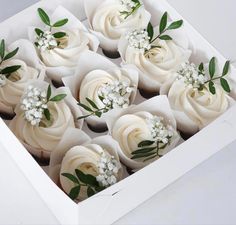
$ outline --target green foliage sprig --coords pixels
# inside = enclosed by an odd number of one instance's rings
[[[65,177],[74,183],[75,186],[70,190],[69,194],[68,194],[71,199],[74,200],[79,196],[81,189],[81,187],[87,187],[87,196],[90,197],[99,192],[105,189],[104,187],[100,187],[99,184],[94,176],[90,174],[86,174],[81,171],[82,170],[76,169],[75,172],[76,175],[75,175],[68,173],[62,173],[61,175]]]
[[[130,11],[121,11],[120,14],[126,19],[137,11],[141,6],[142,5],[139,0],[133,0],[131,1],[135,3],[134,7],[132,7]]]

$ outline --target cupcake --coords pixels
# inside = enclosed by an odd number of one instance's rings
[[[85,118],[88,124],[90,129],[96,132],[103,132],[107,130],[105,120],[108,113],[115,109],[127,108],[134,100],[136,95],[138,82],[138,72],[132,69],[124,67],[120,68],[104,57],[95,53],[87,51],[82,54],[81,55],[77,70],[74,76],[62,78],[65,86],[69,87],[73,95],[78,101],[84,116],[80,118]]]
[[[44,10],[39,8],[38,11],[40,17],[45,26],[47,27],[38,29],[40,28],[31,27],[29,30],[29,37],[33,44],[34,43],[37,50],[39,56],[42,62],[45,66],[47,75],[54,83],[57,86],[61,85],[61,77],[72,75],[79,59],[79,54],[85,50],[97,51],[99,42],[95,36],[89,33],[83,24],[67,10],[60,6],[56,8],[50,19]]]
[[[150,19],[150,14],[145,9],[142,1],[138,0],[92,0],[84,1],[85,9],[91,31],[95,35],[97,36],[100,42],[100,45],[105,55],[111,58],[118,58],[119,54],[117,50],[119,38],[130,29],[137,29],[146,27]]]
[[[118,48],[124,64],[131,64],[138,70],[140,75],[139,86],[140,92],[144,97],[149,98],[159,94],[159,92],[161,85],[173,77],[181,64],[189,59],[191,51],[183,46],[178,44],[183,42],[173,38],[177,36],[180,40],[184,35],[183,31],[181,36],[179,31],[172,31],[181,27],[183,23],[183,20],[175,21],[167,25],[167,12],[162,17],[162,18],[159,26],[153,27],[151,23],[144,29],[138,29],[132,30],[122,37],[119,43],[119,48]],[[174,32],[179,32],[179,34],[175,36]],[[182,39],[186,41],[186,38]]]
[[[49,173],[54,182],[60,186],[69,196],[69,197],[77,202],[81,201],[114,184],[121,180],[123,177],[123,171],[117,152],[119,149],[118,143],[109,136],[101,136],[91,140],[82,131],[69,129],[65,134],[57,148],[53,152],[50,160]],[[73,143],[68,142],[73,136]]]
[[[168,101],[167,96],[156,96],[140,104],[118,112],[111,114],[107,121],[110,135],[120,144],[120,150],[118,153],[122,162],[129,168],[133,170],[138,170],[158,159],[171,150],[178,144],[181,139],[176,129],[176,122]]]
[[[229,69],[229,62],[226,63],[222,73],[216,69],[215,58],[212,58],[209,65],[210,74],[208,73],[207,66],[202,64],[198,67],[193,63],[186,62],[182,65],[180,70],[176,74],[176,78],[166,83],[161,89],[161,94],[166,94],[169,100],[171,107],[172,108],[177,122],[178,128],[186,137],[194,134],[206,126],[226,111],[231,105],[235,103],[234,99],[229,96],[230,86],[225,77],[228,73]]]
[[[16,115],[13,120],[9,123],[9,127],[16,136],[24,145],[29,152],[39,160],[43,162],[49,160],[52,150],[57,146],[66,130],[69,128],[81,128],[83,124],[83,120],[77,121],[76,118],[82,115],[81,111],[77,108],[77,103],[71,95],[69,90],[66,88],[53,89],[47,82],[35,82],[28,86],[23,96],[19,105],[17,106],[15,111]]]
[[[16,42],[12,44],[6,49],[4,39],[1,42],[1,52],[0,75],[0,114],[3,119],[11,119],[15,116],[14,110],[16,106],[20,101],[22,94],[23,96],[24,89],[28,86],[29,82],[36,80],[44,80],[44,70],[40,66],[37,60],[37,55],[32,44],[26,40],[21,40]],[[29,50],[32,54],[26,54]]]

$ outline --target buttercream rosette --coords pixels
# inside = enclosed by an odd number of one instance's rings
[[[124,0],[88,0],[84,1],[85,9],[91,31],[91,32],[99,38],[101,48],[107,53],[107,55],[112,57],[116,55],[119,40],[122,35],[132,28],[142,28],[146,27],[151,17],[150,12],[146,11],[142,1],[137,1],[141,4],[136,10],[127,17],[121,12],[127,12],[132,10],[129,5],[130,3],[135,5],[138,4],[137,2]]]
[[[12,73],[9,77],[4,79],[4,83],[1,79],[0,92],[0,111],[3,117],[10,118],[14,117],[14,110],[17,104],[19,103],[22,96],[25,88],[27,87],[29,83],[35,80],[43,80],[45,76],[45,72],[40,64],[35,50],[33,45],[28,41],[22,39],[11,44],[8,48],[8,52],[12,52],[14,49],[19,48],[18,53],[14,57],[9,59],[2,62],[0,66],[1,69],[8,67],[17,65],[22,66],[18,70]]]
[[[226,92],[222,88],[218,81],[216,81],[215,86],[215,94],[211,93],[208,85],[204,85],[204,87],[200,90],[196,87],[191,84],[186,83],[186,80],[180,77],[178,73],[176,73],[176,78],[174,78],[165,83],[162,87],[160,93],[167,95],[169,101],[177,122],[178,129],[182,132],[188,136],[194,134],[206,126],[213,121],[222,114],[230,107],[235,103],[235,100]],[[202,77],[203,83],[211,78],[206,70],[206,74]],[[191,68],[196,66],[187,62],[181,66],[185,69],[187,64]],[[219,72],[219,68],[216,68],[216,74]],[[209,67],[205,63],[205,68]]]
[[[67,10],[61,6],[58,6],[50,18],[53,21],[57,21],[63,18],[68,18],[68,23],[63,26],[59,28],[52,28],[51,32],[65,32],[67,36],[60,38],[55,39],[61,44],[51,49],[36,48],[42,63],[46,68],[46,73],[48,77],[56,83],[61,84],[61,77],[72,75],[74,73],[77,63],[79,59],[79,55],[85,50],[97,51],[99,45],[99,41],[94,35],[90,34],[85,26],[73,15]],[[35,27],[29,27],[29,37],[32,43],[35,43],[37,38],[36,39]]]
[[[177,30],[172,30],[165,32],[166,35],[170,35],[172,38],[172,40],[162,40],[158,38],[151,43],[151,49],[144,51],[141,49],[134,48],[131,43],[131,41],[133,42],[132,32],[134,37],[136,33],[142,32],[142,30],[131,30],[125,35],[120,39],[118,49],[122,59],[123,63],[130,65],[139,71],[140,78],[139,79],[139,88],[145,97],[152,96],[159,94],[160,87],[167,81],[173,77],[175,73],[179,68],[182,63],[188,60],[191,54],[191,50],[189,48],[189,41],[185,33],[184,28],[181,28]],[[159,26],[154,26],[154,33],[153,37],[158,36],[159,32]],[[149,43],[148,36],[146,38]],[[146,31],[146,36],[148,34]],[[129,40],[130,36],[132,38]]]
[[[123,169],[120,163],[118,154],[117,153],[120,148],[118,144],[111,136],[107,135],[98,137],[91,140],[83,131],[79,130],[72,129],[68,129],[65,133],[61,141],[57,147],[56,147],[51,156],[49,168],[49,174],[53,181],[58,185],[68,194],[69,194],[71,190],[76,184],[61,174],[68,173],[76,176],[75,170],[77,169],[81,171],[85,174],[89,174],[95,177],[99,184],[101,188],[105,188],[112,185],[119,181],[123,178]],[[87,187],[82,186],[78,197],[74,200],[78,201],[82,201],[88,197],[87,192]],[[111,172],[108,175],[105,171],[108,169]],[[107,167],[109,165],[110,170]]]
[[[54,89],[51,84],[51,97],[61,95],[66,95],[62,100],[46,101],[45,100],[48,94],[47,90],[49,85],[47,82],[32,82],[26,90],[23,96],[20,104],[16,107],[15,111],[16,115],[13,120],[9,123],[9,127],[30,153],[41,160],[48,160],[53,150],[59,143],[63,135],[68,128],[76,128],[81,129],[83,125],[83,120],[77,121],[77,117],[82,115],[82,113],[78,107],[76,100],[72,96],[68,88],[61,87],[63,88]],[[47,109],[51,116],[46,116],[40,109]],[[33,106],[33,108],[29,107]]]
[[[100,110],[108,104],[106,101],[113,101],[112,108],[108,108],[108,112],[115,108],[125,108],[132,104],[135,98],[137,90],[138,80],[138,73],[136,70],[125,67],[119,67],[106,58],[98,54],[88,51],[81,54],[77,69],[75,75],[73,76],[63,78],[63,82],[65,86],[69,87],[73,95],[79,102],[91,107],[90,103],[85,99],[88,98],[94,102]],[[105,120],[108,113],[103,113],[100,118],[94,115],[86,118],[86,122],[89,124],[90,128],[96,131],[102,131],[106,130],[106,125]],[[90,112],[82,108],[83,114],[86,115],[90,114]],[[120,90],[123,88],[125,90]]]
[[[134,170],[140,169],[159,158],[174,148],[181,140],[180,136],[176,130],[176,121],[173,114],[166,96],[160,95],[161,96],[154,97],[138,105],[131,106],[127,109],[120,111],[115,112],[107,118],[107,124],[109,131],[110,135],[118,142],[120,146],[120,150],[118,153],[120,157],[122,162],[128,167]],[[144,157],[139,158],[135,158],[133,153],[140,149],[139,144],[144,141],[151,141],[155,142],[159,140],[163,141],[164,145],[160,148],[157,155],[149,160],[147,155]],[[151,148],[156,146],[153,145],[149,145],[145,147],[144,152],[146,154],[146,148]],[[149,151],[149,156],[153,156],[151,153],[154,151]]]

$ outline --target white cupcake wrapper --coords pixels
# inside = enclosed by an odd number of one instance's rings
[[[64,18],[68,18],[69,19],[68,23],[64,25],[61,29],[62,30],[68,31],[76,29],[78,30],[82,30],[89,40],[89,46],[91,51],[97,51],[99,45],[99,41],[98,40],[94,35],[90,34],[86,27],[72,14],[62,6],[58,6],[54,12],[50,17],[53,22],[55,22]],[[59,83],[61,83],[61,78],[67,76],[73,75],[75,71],[76,67],[76,65],[74,66],[57,66],[53,67],[45,66],[47,76],[51,79]],[[34,43],[35,41],[36,34],[35,33],[35,28],[37,27],[29,27],[28,30],[28,35],[31,42]],[[44,63],[40,60],[43,65]],[[60,30],[60,28],[57,29]],[[78,60],[79,62],[79,57]]]
[[[116,121],[122,116],[126,114],[131,114],[136,113],[141,111],[145,111],[151,113],[151,114],[163,117],[166,122],[174,128],[172,129],[176,129],[176,121],[174,117],[173,113],[170,107],[169,102],[166,96],[162,95],[159,96],[155,97],[154,97],[138,105],[134,105],[130,107],[127,109],[120,111],[113,111],[115,112],[109,114],[109,117],[107,117],[106,121],[109,131],[109,132],[112,136],[112,133],[113,127]],[[119,154],[121,159],[124,164],[132,169],[137,170],[142,168],[148,164],[148,161],[147,163],[143,162],[138,162],[134,160],[129,158],[124,154],[122,150],[121,151],[117,153]],[[165,149],[166,151],[167,152],[174,148],[178,143],[180,139],[180,135],[177,135],[170,145]]]
[[[108,71],[112,71],[112,69],[118,68],[117,65],[116,65],[106,58],[96,53],[90,51],[86,51],[81,54],[77,69],[74,75],[75,76],[70,76],[62,78],[64,85],[68,87],[71,91],[72,94],[76,99],[81,85],[81,83],[85,76],[90,72],[98,69]],[[93,127],[103,128],[107,126],[105,122],[107,113],[104,113],[101,118],[95,116],[91,116],[85,120]],[[125,66],[120,68],[122,70],[126,72],[127,72],[127,76],[131,81],[131,83],[133,87],[137,87],[138,86],[138,72],[130,67],[129,66]],[[130,103],[132,104],[135,99],[137,91],[137,88],[132,93],[130,99]],[[84,115],[88,115],[86,114],[90,113],[81,108],[81,111],[82,109]]]

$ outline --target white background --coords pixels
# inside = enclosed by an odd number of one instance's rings
[[[120,220],[116,224],[177,224],[236,224],[236,163],[236,143],[233,144],[220,152],[190,172],[161,192],[156,195]],[[235,25],[236,17],[235,8],[236,4],[235,0],[168,0],[203,36],[227,58],[232,60],[236,59],[236,27]],[[36,224],[56,224],[55,219],[49,212],[45,204],[37,198],[36,193],[33,193],[22,174],[16,172],[15,166],[4,152],[0,150],[0,190],[8,190],[7,194],[0,191],[0,224],[19,224],[25,224],[33,218]],[[35,0],[0,0],[0,21],[1,21],[30,5],[38,1]],[[23,214],[17,213],[20,208]],[[216,138],[220,138],[217,134],[216,130]],[[154,176],[149,179],[155,179]]]

